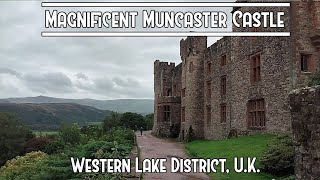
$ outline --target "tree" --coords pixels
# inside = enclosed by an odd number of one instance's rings
[[[43,137],[37,137],[33,138],[27,141],[24,146],[24,152],[27,153],[34,151],[41,151],[45,150],[47,145],[49,144],[51,140],[49,138]]]
[[[143,116],[139,114],[135,113],[127,112],[121,116],[120,121],[121,126],[134,130],[138,130],[141,126],[144,129],[146,129],[146,124]]]
[[[0,125],[1,129],[0,134],[0,166],[4,164],[8,160],[13,158],[18,155],[22,154],[23,150],[23,146],[25,142],[33,137],[32,131],[21,123],[21,122],[15,115],[8,113],[0,113]]]
[[[62,139],[65,143],[75,144],[79,144],[81,139],[81,135],[79,127],[77,124],[70,125],[66,124],[63,124],[60,129],[60,131],[59,133]]]
[[[101,128],[102,130],[101,126],[102,127],[99,123],[99,126],[97,123],[96,125],[92,124],[90,125],[88,125],[82,126],[80,130],[81,134],[87,135],[89,137],[98,137],[102,134],[101,130],[102,132]]]
[[[112,112],[111,116],[110,117],[106,117],[104,121],[103,122],[103,128],[104,132],[106,132],[110,130],[115,127],[119,126],[121,114],[120,114],[116,112]]]
[[[152,113],[145,116],[146,129],[148,130],[151,130],[153,127],[154,117],[154,113]]]

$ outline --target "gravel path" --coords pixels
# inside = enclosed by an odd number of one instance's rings
[[[171,173],[170,170],[171,164],[170,166],[171,157],[183,158],[187,158],[184,148],[183,144],[178,143],[163,139],[157,138],[151,135],[150,131],[144,132],[142,136],[140,136],[140,132],[136,134],[138,147],[140,151],[140,156],[141,160],[148,158],[148,159],[155,158],[166,158],[167,160],[165,164],[168,173],[147,173],[143,175],[143,180],[154,180],[158,179],[175,180],[209,180],[209,177],[203,173]]]

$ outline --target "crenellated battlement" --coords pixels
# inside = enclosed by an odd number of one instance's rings
[[[160,73],[165,70],[172,71],[173,71],[175,67],[175,63],[171,62],[168,62],[157,60],[154,63],[154,74],[158,72]]]
[[[226,53],[226,47],[229,47],[229,51],[231,47],[231,38],[229,37],[223,37],[216,42],[210,46],[205,50],[205,56],[207,59],[211,59],[215,57],[216,56],[220,56],[222,52],[223,53]]]
[[[182,39],[180,42],[180,54],[182,62],[190,53],[196,54],[199,54],[206,50],[207,46],[207,37],[197,37],[191,36],[193,37],[187,37],[186,39]]]

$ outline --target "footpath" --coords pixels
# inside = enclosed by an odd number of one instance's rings
[[[206,174],[202,173],[171,173],[170,170],[171,167],[170,160],[171,157],[182,158],[188,158],[184,150],[183,144],[176,143],[169,140],[157,138],[152,135],[150,131],[146,131],[141,137],[140,132],[136,134],[137,144],[141,162],[145,159],[166,158],[167,160],[165,164],[168,173],[147,173],[143,174],[143,180],[154,180],[158,179],[175,180],[209,180],[209,178]]]

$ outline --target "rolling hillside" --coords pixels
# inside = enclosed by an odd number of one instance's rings
[[[145,114],[152,113],[154,107],[154,103],[153,99],[125,99],[109,100],[105,100],[83,99],[67,99],[55,98],[43,96],[37,96],[37,97],[15,98],[2,99],[7,101],[11,103],[76,103],[82,105],[94,107],[98,109],[114,111],[122,113],[125,112],[133,112]]]
[[[8,112],[16,114],[18,118],[22,120],[22,122],[34,130],[55,130],[59,128],[60,124],[65,122],[70,123],[77,123],[80,125],[90,122],[101,122],[107,116],[111,116],[111,111],[104,110],[100,110],[92,107],[86,106],[81,105],[73,103],[32,103],[23,103],[19,104],[13,103],[0,103],[0,112]]]

